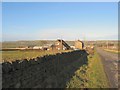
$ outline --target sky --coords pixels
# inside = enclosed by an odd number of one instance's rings
[[[2,3],[2,41],[8,41],[27,40],[55,40],[59,38],[66,40],[74,40],[78,39],[85,40],[117,40],[118,38],[118,3],[116,2],[20,2],[6,2]]]
[[[119,2],[119,0],[2,0],[2,2]]]

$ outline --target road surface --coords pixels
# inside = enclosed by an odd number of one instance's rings
[[[113,53],[105,51],[99,48],[97,48],[97,51],[101,57],[105,72],[108,78],[110,86],[110,88],[118,88],[118,60],[119,62],[118,54]]]

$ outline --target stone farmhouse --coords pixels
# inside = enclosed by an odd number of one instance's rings
[[[82,50],[84,47],[84,43],[82,41],[78,40],[76,41],[75,42],[75,48],[78,49]]]
[[[64,40],[60,39],[58,39],[58,41],[57,39],[53,45],[52,44],[49,50],[70,50],[71,48]]]

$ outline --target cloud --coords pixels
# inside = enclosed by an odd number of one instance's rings
[[[4,41],[8,40],[6,41],[21,40],[44,40],[42,39],[47,40],[55,40],[59,38],[61,38],[65,40],[73,40],[77,39],[86,40],[93,40],[108,39],[117,39],[118,35],[119,34],[109,33],[103,33],[105,32],[98,33],[94,33],[89,30],[88,32],[88,29],[85,33],[85,30],[81,30],[81,32],[79,29],[65,28],[54,28],[52,29],[53,28],[49,29],[37,30],[36,31],[32,33],[30,32],[20,34],[22,33],[15,33],[11,35],[8,33],[4,33],[3,36],[3,41]]]
[[[52,39],[57,40],[55,39],[61,38],[67,40],[74,40],[79,38],[83,38],[83,35],[75,32],[74,31],[73,29],[63,28],[56,29],[58,28],[54,29],[56,28],[52,29],[48,29],[38,30],[37,31],[33,33],[28,33],[30,32],[26,33],[21,33],[23,34],[17,33],[13,33],[12,35],[8,33],[4,33],[3,36],[3,41],[10,40],[10,41],[13,40],[29,40],[44,39]]]
[[[79,38],[83,38],[82,32],[81,34],[75,32],[74,29],[62,28],[58,28],[60,29],[45,29],[41,31],[36,33],[37,36],[39,36],[39,38],[46,39],[52,39],[61,38],[69,40],[67,39],[71,40],[70,39],[74,40]]]
[[[87,40],[118,40],[118,34],[112,34],[114,35],[109,35],[99,36],[91,37],[87,37]]]

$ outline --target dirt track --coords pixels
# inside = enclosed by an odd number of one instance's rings
[[[101,57],[102,61],[105,71],[106,74],[108,78],[110,86],[110,88],[118,88],[118,60],[119,62],[118,58],[118,54],[114,54],[114,53],[107,52],[99,48],[97,48],[97,51]]]

